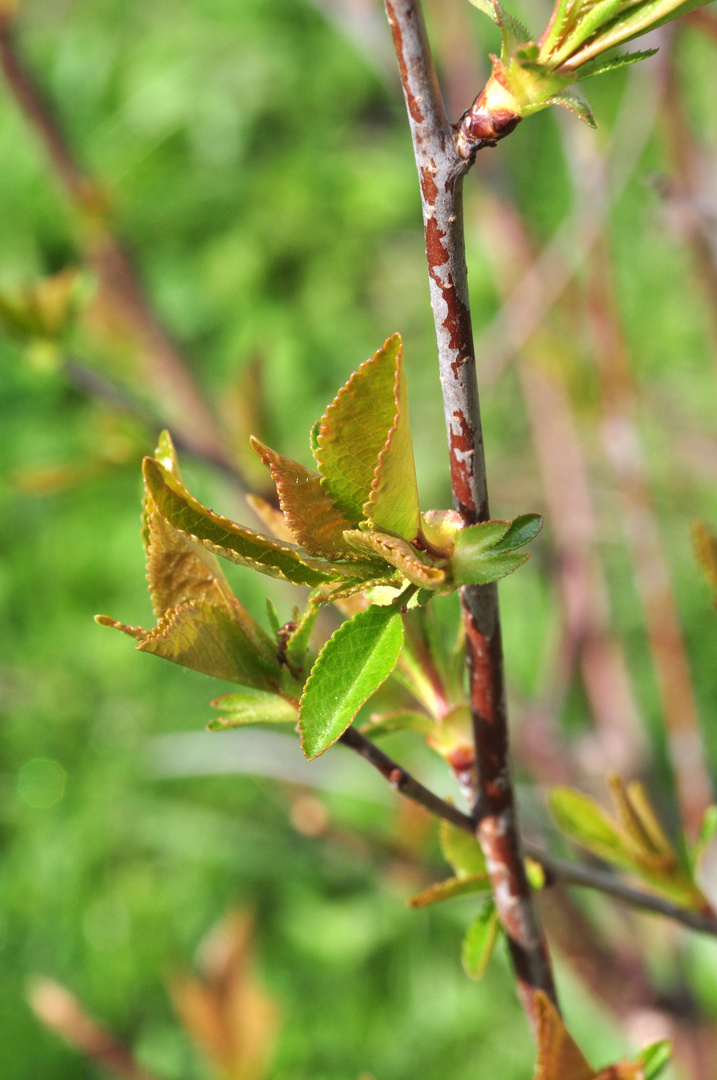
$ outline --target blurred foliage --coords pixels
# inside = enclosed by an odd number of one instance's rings
[[[415,913],[402,903],[439,873],[435,839],[408,844],[409,820],[366,778],[366,798],[322,792],[328,823],[295,814],[297,786],[242,774],[242,746],[231,733],[207,734],[209,750],[190,765],[174,734],[198,732],[211,716],[207,702],[225,687],[136,653],[91,622],[96,610],[150,620],[139,534],[139,459],[154,448],[157,431],[81,390],[60,363],[0,334],[0,604],[2,609],[1,714],[0,1016],[13,1037],[0,1040],[2,1080],[90,1078],[96,1071],[39,1025],[25,1002],[26,981],[37,974],[56,978],[167,1080],[207,1075],[175,1020],[163,981],[168,968],[186,965],[208,928],[237,903],[253,910],[264,982],[283,1017],[270,1080],[355,1080],[362,1068],[380,1080],[466,1080],[496,1075],[525,1080],[533,1059],[502,949],[479,985],[464,978],[457,946],[480,901],[470,897]],[[306,433],[335,389],[382,338],[399,329],[405,340],[421,504],[448,507],[450,499],[414,166],[398,88],[306,0],[154,0],[25,0],[20,28],[23,52],[58,110],[77,153],[104,189],[117,228],[136,253],[148,293],[219,411],[228,413],[260,360],[264,407],[253,433],[297,460],[308,461]],[[659,131],[614,208],[609,234],[657,511],[681,614],[710,761],[717,764],[715,635],[711,598],[691,555],[689,521],[698,515],[713,532],[717,524],[713,343],[709,308],[651,178],[670,171]],[[0,93],[0,289],[17,291],[81,261],[82,228],[4,85]],[[598,446],[597,390],[585,331],[576,331],[552,362],[565,376],[588,449],[600,513],[597,547],[609,572],[614,627],[624,644],[654,757],[653,792],[661,809],[674,810],[658,695],[616,502]],[[475,327],[485,326],[500,304],[487,243],[477,227],[481,183],[518,206],[537,244],[550,238],[574,200],[557,117],[541,114],[480,160],[466,185],[469,259]],[[528,567],[501,587],[508,672],[517,728],[546,690],[546,661],[558,634],[549,523]],[[482,396],[494,515],[545,509],[525,410],[513,370]],[[679,41],[677,55],[697,138],[716,141],[714,45],[690,30]],[[686,985],[708,1017],[717,1013],[717,979],[710,946],[696,940],[651,962],[662,985]],[[570,1027],[591,1062],[610,1061],[631,1049],[566,970]],[[122,343],[83,324],[72,346],[82,362],[148,399]],[[204,501],[241,520],[246,510],[232,485],[199,462],[187,462],[186,481]],[[619,72],[596,85],[591,99],[601,130],[589,139],[606,140],[630,76]],[[585,698],[576,681],[561,710],[570,740],[591,726]],[[264,619],[264,583],[237,569],[231,583],[255,618]],[[391,736],[403,760],[431,769],[403,735]],[[282,620],[290,616],[294,593],[271,585]],[[496,46],[476,15],[476,57]],[[442,29],[437,5],[431,29]]]

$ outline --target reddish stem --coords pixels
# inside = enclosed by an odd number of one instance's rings
[[[434,69],[419,0],[385,0],[400,70],[420,183],[431,296],[438,345],[439,365],[447,427],[454,504],[467,526],[490,518],[465,258],[462,206],[462,179],[471,162],[459,151],[456,129],[448,125]],[[509,760],[502,649],[496,585],[462,589],[475,743],[477,833],[491,877],[496,905],[508,940],[523,1008],[534,1024],[534,992],[541,988],[555,1001],[555,991],[549,957],[539,924],[521,853]]]

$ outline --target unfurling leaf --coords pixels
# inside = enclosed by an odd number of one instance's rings
[[[396,664],[403,641],[403,627],[400,613],[395,608],[372,605],[341,625],[323,647],[305,687],[299,710],[299,723],[304,754],[310,760],[321,754],[340,737],[362,706],[388,677]]]
[[[346,541],[351,548],[368,556],[378,556],[397,569],[411,583],[421,588],[438,589],[445,580],[445,573],[442,568],[428,564],[417,550],[403,539],[374,531],[366,532],[359,530],[351,530],[344,534]]]
[[[715,600],[717,604],[717,536],[710,532],[703,522],[697,520],[692,523],[692,536],[695,555],[706,580],[715,595]]]
[[[326,489],[336,505],[355,526],[366,519],[377,530],[396,534],[409,541],[413,541],[421,530],[414,462],[402,361],[402,344],[400,335],[394,334],[374,356],[363,363],[339,392],[322,419],[317,441],[316,460]]]
[[[346,519],[333,503],[322,483],[320,474],[299,464],[270,449],[253,437],[251,445],[270,469],[276,487],[285,523],[295,539],[309,554],[327,556],[342,554],[346,558],[347,546],[343,537],[344,531],[352,528],[352,523]]]
[[[222,695],[211,702],[212,707],[219,710],[223,715],[210,721],[207,725],[208,730],[217,731],[258,723],[296,723],[297,715],[297,706],[277,695],[255,690]]]
[[[642,785],[635,781],[626,786],[618,776],[609,778],[617,820],[613,821],[595,800],[569,788],[554,788],[550,794],[550,809],[558,825],[572,839],[605,860],[640,877],[655,890],[683,906],[693,910],[709,910],[709,904],[692,876],[692,870],[684,865],[659,824]]]
[[[670,1054],[670,1045],[666,1041],[656,1043],[642,1051],[635,1062],[624,1061],[596,1070],[591,1067],[568,1031],[560,1014],[544,992],[538,990],[535,994],[535,1010],[537,1022],[538,1056],[533,1080],[655,1080],[667,1064]]]
[[[657,1080],[669,1063],[671,1057],[672,1045],[668,1040],[661,1040],[642,1050],[638,1056],[638,1061],[641,1065],[645,1080]]]
[[[465,528],[455,533],[455,545],[450,564],[455,585],[484,584],[497,580],[511,573],[528,559],[529,553],[516,550],[533,539],[540,530],[542,519],[539,515],[529,514],[510,521],[490,521]]]
[[[414,908],[420,908],[451,899],[458,896],[468,895],[475,892],[490,893],[491,885],[487,873],[452,877],[432,885],[420,893],[411,897],[407,901],[408,906]]]
[[[351,573],[359,579],[362,575],[362,566],[358,564],[339,565],[304,555],[298,547],[254,532],[205,508],[186,491],[179,482],[154,459],[146,458],[144,464],[145,480],[160,514],[176,528],[198,541],[215,553],[231,561],[257,570],[271,576],[314,587]]]
[[[440,846],[445,859],[451,866],[458,877],[487,873],[485,861],[482,851],[476,837],[460,829],[446,821],[441,820],[439,830]]]
[[[568,788],[556,787],[551,790],[549,798],[550,811],[560,829],[577,842],[604,859],[626,868],[633,868],[632,845],[626,845],[626,839],[601,806],[593,799],[577,791]]]
[[[500,928],[500,924],[495,904],[489,900],[467,931],[462,948],[462,962],[465,972],[472,978],[476,980],[482,979],[493,951]]]
[[[174,1006],[183,1026],[211,1065],[211,1075],[227,1080],[262,1080],[268,1075],[267,1071],[278,1028],[278,1009],[259,982],[252,947],[252,920],[247,914],[236,912],[225,919],[212,932],[200,949],[200,974],[179,973],[172,976],[169,986]]]
[[[609,50],[705,4],[710,0],[556,0],[547,26],[537,42],[530,40],[528,32],[503,10],[498,0],[470,0],[501,27],[502,43],[500,58],[492,56],[492,73],[482,92],[461,120],[459,131],[464,142],[463,151],[469,157],[482,144],[492,145],[512,131],[520,120],[552,104],[567,107],[591,126],[596,126],[589,105],[568,90],[577,82],[647,58],[655,53],[654,49],[618,56],[606,61],[599,58]]]

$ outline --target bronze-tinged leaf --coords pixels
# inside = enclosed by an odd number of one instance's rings
[[[252,437],[251,444],[265,465],[269,467],[276,486],[285,523],[300,546],[310,554],[328,557],[354,558],[355,554],[348,549],[342,533],[356,523],[347,520],[334,504],[323,485],[320,474],[278,453]]]
[[[268,575],[313,587],[340,577],[364,577],[360,564],[349,563],[344,566],[307,556],[296,546],[256,533],[204,507],[183,488],[181,484],[154,459],[145,457],[143,468],[145,479],[159,513],[172,525],[220,556]],[[365,576],[373,576],[374,572],[371,567]]]
[[[403,426],[392,435],[397,422],[397,374],[402,347],[400,335],[394,334],[375,355],[363,363],[340,391],[322,418],[317,441],[316,459],[325,488],[346,518],[356,525],[364,519],[364,506],[371,496],[381,453],[387,449],[389,437],[398,439],[396,446],[399,453],[404,443]],[[392,462],[389,471],[394,482],[393,454],[389,454]],[[416,518],[416,529],[408,538],[413,539],[419,530]],[[410,481],[410,468],[407,475]]]
[[[248,622],[246,614],[238,603],[233,613],[226,608],[206,600],[195,600],[167,612],[156,628],[145,635],[140,641],[137,648],[210,676],[259,689],[278,689],[281,682],[281,669],[277,658],[267,648],[268,637],[261,638],[255,633],[256,623]]]
[[[266,1075],[278,1025],[277,1007],[258,981],[251,945],[252,925],[249,915],[238,912],[221,922],[202,949],[199,977],[184,974],[173,977],[169,986],[176,1011],[184,1027],[211,1063],[216,1075],[227,1080],[262,1080]]]
[[[141,640],[146,636],[148,632],[142,628],[133,626],[119,622],[106,615],[99,614],[94,616],[95,622],[99,625],[116,629],[137,640]]]
[[[644,1080],[644,1071],[640,1064],[626,1062],[622,1062],[615,1065],[610,1066],[595,1075],[595,1080]]]
[[[597,1075],[591,1067],[568,1031],[558,1011],[543,991],[537,991],[535,995],[535,1008],[537,1019],[538,1055],[534,1080],[597,1080]]]
[[[404,586],[405,582],[394,572],[394,577],[380,576],[367,580],[358,578],[329,584],[320,588],[317,593],[319,603],[337,603],[344,614],[350,617],[359,610],[363,610],[369,603],[368,599],[364,602],[359,596],[356,604],[352,604],[348,607],[340,606],[342,602],[357,598],[357,594],[362,594],[369,590],[380,587],[386,587],[398,590]]]
[[[717,595],[717,538],[702,521],[696,520],[692,523],[692,536],[695,555],[706,580],[713,592]]]
[[[383,448],[380,452],[371,487],[371,493],[363,508],[364,516],[376,530],[397,534],[410,542],[419,535],[421,522],[412,438],[409,420],[407,388],[402,355],[402,345],[399,345],[395,358],[394,400],[395,414]]]
[[[491,887],[487,873],[473,874],[449,878],[430,886],[418,894],[411,897],[407,900],[407,906],[414,908],[421,908],[450,899],[475,892],[490,893]]]
[[[433,590],[439,589],[445,583],[445,573],[442,568],[425,563],[418,552],[406,541],[398,537],[378,532],[365,532],[361,530],[350,530],[344,534],[346,542],[355,550],[368,556],[372,554],[380,557],[400,571],[408,581],[422,588]]]
[[[147,577],[154,613],[160,619],[168,610],[193,600],[205,600],[231,609],[234,598],[216,556],[202,546],[194,543],[183,533],[173,527],[155,510],[152,498],[148,496],[146,513],[147,545]]]

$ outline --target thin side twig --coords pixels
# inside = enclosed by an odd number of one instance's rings
[[[353,727],[349,727],[338,740],[356,752],[378,770],[398,792],[422,806],[432,814],[445,820],[471,834],[475,833],[474,819],[435,794],[414,778],[409,772],[399,765],[370,740]]]
[[[31,1007],[42,1022],[102,1070],[121,1080],[157,1080],[156,1076],[138,1063],[129,1049],[111,1033],[86,1013],[75,997],[63,986],[49,979],[43,978],[35,981],[30,987],[29,996]]]
[[[687,927],[717,937],[717,919],[713,916],[680,907],[669,900],[630,885],[608,870],[552,856],[539,845],[526,841],[523,846],[525,855],[541,865],[545,871],[548,885],[558,881],[566,885],[589,888],[601,892],[640,909],[662,915]],[[404,768],[354,728],[350,726],[338,740],[359,754],[379,771],[399,793],[423,807],[435,816],[470,834],[475,834],[475,824],[473,818],[433,793],[417,780]]]
[[[455,130],[446,119],[419,0],[385,0],[399,66],[420,183],[429,276],[450,455],[450,466],[454,503],[466,526],[490,518],[466,269],[462,206],[462,179],[472,160],[459,150]],[[499,916],[507,936],[523,1009],[533,1024],[535,991],[539,989],[556,998],[551,966],[521,853],[509,759],[501,635],[496,585],[462,589],[462,606],[466,632],[476,759],[476,798],[477,835],[484,853]]]

